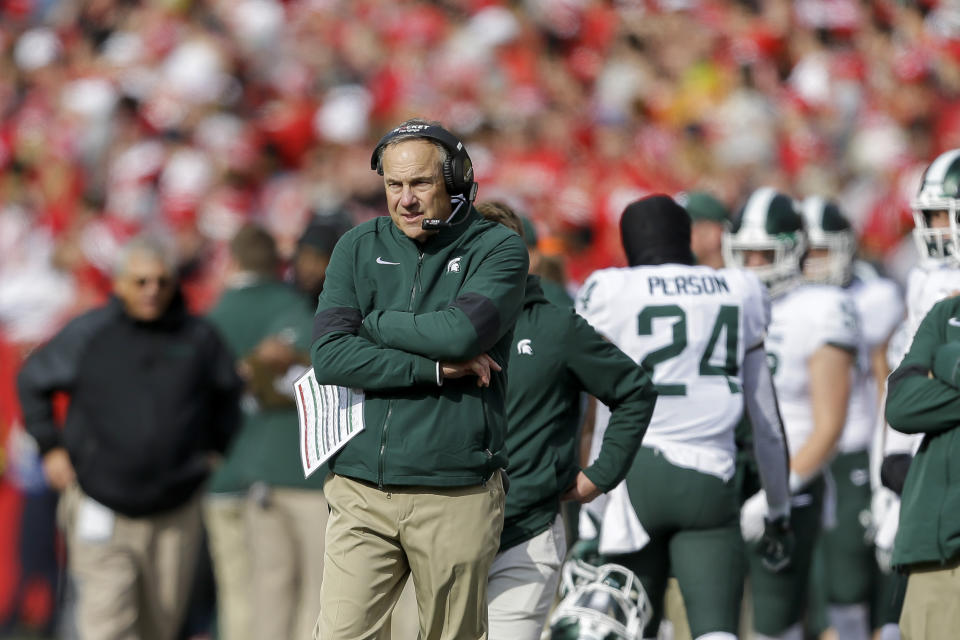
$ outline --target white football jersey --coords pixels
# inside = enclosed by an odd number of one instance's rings
[[[837,448],[843,452],[863,451],[870,448],[877,422],[878,402],[876,381],[872,377],[871,354],[874,349],[884,344],[892,335],[903,319],[904,305],[899,288],[894,281],[881,277],[871,269],[856,269],[857,276],[845,290],[852,296],[858,313],[860,332],[860,350],[858,354],[856,376],[852,386],[846,424]]]
[[[825,345],[832,345],[857,352],[860,340],[857,311],[852,297],[842,289],[833,286],[808,284],[794,289],[774,301],[768,338],[765,343],[791,457],[801,448],[814,430],[810,397],[808,361],[815,351]]]
[[[853,296],[859,315],[862,338],[868,348],[873,349],[887,342],[905,316],[905,305],[900,287],[891,279],[879,276],[872,267],[864,268],[857,265],[853,282],[845,289]]]
[[[960,269],[952,266],[935,264],[927,266],[917,265],[909,272],[906,291],[907,305],[907,330],[911,341],[920,323],[925,316],[936,303],[950,296],[960,293]]]
[[[770,316],[769,299],[765,288],[752,273],[740,270],[669,264],[606,269],[593,273],[577,294],[576,309],[595,329],[652,372],[659,396],[643,445],[661,448],[672,463],[724,477],[732,476],[735,453],[733,431],[744,410],[741,370],[745,351],[763,341]]]

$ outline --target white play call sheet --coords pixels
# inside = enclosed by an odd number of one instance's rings
[[[327,460],[364,429],[364,391],[333,385],[318,385],[312,367],[293,383],[299,418],[301,459],[305,477],[309,477]]]

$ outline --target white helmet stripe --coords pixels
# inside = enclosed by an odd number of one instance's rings
[[[927,171],[924,179],[924,183],[942,184],[950,167],[960,158],[960,148],[943,153],[935,159]]]
[[[745,206],[741,226],[742,229],[753,228],[766,229],[766,216],[773,198],[777,195],[777,191],[771,187],[763,187],[756,190],[749,198]]]
[[[802,201],[802,213],[805,223],[805,227],[808,231],[820,229],[822,226],[821,216],[826,205],[825,199],[820,195],[809,196]]]

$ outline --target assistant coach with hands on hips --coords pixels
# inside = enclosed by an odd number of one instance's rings
[[[410,572],[414,577],[422,640],[487,638],[486,588],[488,571],[499,546],[504,507],[505,371],[513,330],[523,299],[529,257],[521,238],[501,225],[484,220],[471,205],[477,191],[470,160],[462,144],[439,124],[414,118],[387,133],[374,150],[371,166],[384,176],[389,215],[359,225],[343,236],[334,249],[316,314],[312,360],[318,382],[364,389],[364,429],[332,459],[325,493],[330,506],[320,612],[315,637],[330,640],[376,637],[387,621]]]

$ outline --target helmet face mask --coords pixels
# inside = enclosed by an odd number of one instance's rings
[[[574,559],[565,563],[562,568],[561,601],[551,616],[549,627],[551,640],[642,640],[644,628],[652,617],[652,607],[639,579],[635,574],[621,565],[609,564],[595,567],[579,560]]]
[[[801,218],[796,211],[792,199],[768,187],[757,190],[750,196],[733,229],[724,234],[722,246],[725,264],[729,267],[747,269],[753,272],[767,287],[771,296],[776,297],[788,291],[802,281],[801,260],[806,250],[806,239]],[[764,265],[748,265],[750,252],[768,252],[768,263]]]
[[[926,206],[921,209],[913,209],[913,215],[915,226],[913,230],[913,236],[921,261],[930,264],[949,264],[960,266],[960,256],[957,251],[960,246],[960,226],[957,219],[958,209],[956,201],[950,201],[946,207],[940,208]],[[947,211],[948,224],[943,226],[930,224],[937,211]],[[921,202],[913,204],[919,206]]]
[[[934,160],[924,173],[918,195],[911,204],[915,226],[913,232],[913,236],[921,261],[928,264],[948,264],[960,267],[960,224],[958,224],[958,210],[960,210],[960,148],[943,153]],[[934,223],[933,219],[937,212],[947,212],[946,220],[941,223]]]

